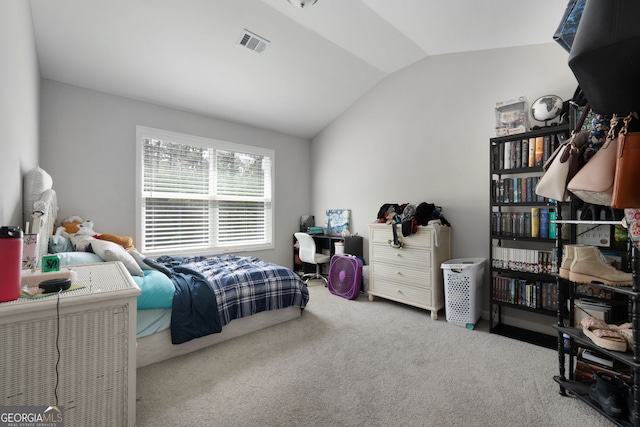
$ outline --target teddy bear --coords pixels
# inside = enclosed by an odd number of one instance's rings
[[[78,251],[83,251],[88,243],[88,236],[101,240],[109,241],[118,244],[127,250],[135,249],[132,238],[127,236],[119,236],[114,234],[104,233],[97,233],[93,230],[94,224],[91,220],[84,221],[78,216],[70,216],[61,220],[61,226],[56,230],[56,234],[70,239]],[[80,244],[82,249],[78,249],[74,240]],[[79,235],[74,239],[71,237],[79,233]]]

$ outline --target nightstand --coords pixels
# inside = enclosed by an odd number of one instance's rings
[[[83,288],[35,299],[24,298],[0,304],[0,389],[3,399],[2,406],[30,406],[55,405],[57,347],[60,352],[57,383],[58,405],[63,407],[65,426],[134,426],[136,397],[136,298],[141,292],[121,262],[71,266],[78,273],[78,282]]]

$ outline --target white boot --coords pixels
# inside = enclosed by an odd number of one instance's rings
[[[610,265],[597,247],[593,246],[574,246],[574,260],[570,267],[569,278],[572,282],[585,283],[597,282],[612,286],[631,286],[633,282],[632,274],[621,271]]]
[[[570,245],[563,245],[562,250],[563,248],[562,260],[561,265],[559,269],[559,275],[563,278],[569,280],[571,266],[575,258],[575,252],[574,248],[578,246],[585,246],[582,244],[572,244]]]

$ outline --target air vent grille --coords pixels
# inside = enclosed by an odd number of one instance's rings
[[[270,42],[267,40],[247,30],[243,30],[239,40],[239,44],[257,53],[262,53],[266,48]]]

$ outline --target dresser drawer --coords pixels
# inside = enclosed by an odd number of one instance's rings
[[[431,309],[433,306],[431,289],[422,287],[416,287],[392,281],[379,280],[379,278],[374,278],[370,283],[370,294],[423,308]]]
[[[432,284],[431,280],[432,274],[431,270],[427,269],[417,269],[405,266],[391,264],[373,259],[370,263],[370,276],[383,281],[394,281],[402,283],[410,284],[417,287],[424,288],[431,288]]]
[[[402,229],[401,225],[397,224],[396,227],[398,238],[401,239],[404,245],[403,249],[414,248],[430,248],[432,245],[432,226],[420,226],[418,232],[405,237],[402,234]],[[370,227],[370,243],[381,243],[388,244],[389,241],[394,239],[391,225],[387,224],[372,224]]]
[[[431,263],[432,255],[430,250],[426,249],[414,249],[405,247],[401,248],[393,248],[388,245],[374,244],[370,246],[370,260],[379,260],[391,263],[397,263],[403,266],[414,266],[420,268],[432,268]]]

